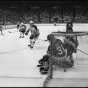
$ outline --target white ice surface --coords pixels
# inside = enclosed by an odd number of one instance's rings
[[[48,46],[48,42],[44,42],[43,40],[45,40],[48,34],[52,32],[53,31],[65,31],[65,25],[60,25],[56,26],[50,25],[52,26],[41,26],[41,25],[37,27],[40,29],[40,35],[39,39],[36,43],[34,49],[31,50],[31,49],[27,47],[28,43],[28,36],[24,36],[26,37],[22,39],[19,39],[19,33],[15,30],[17,29],[9,29],[5,31],[4,32],[4,36],[0,36],[0,86],[34,86],[42,86],[42,84],[46,76],[42,75],[39,73],[39,69],[35,66],[38,64],[38,60],[41,59],[44,54],[46,54],[46,51]],[[75,65],[74,69],[69,69],[65,74],[62,70],[58,70],[54,72],[54,78],[88,78],[88,56],[84,54],[83,54],[78,51],[78,53],[76,54],[74,54]],[[86,37],[80,37],[78,38],[79,42],[79,48],[87,53],[88,53],[88,36],[84,36]],[[77,31],[87,31],[88,29],[88,24],[79,24],[81,25],[76,24],[76,26],[74,23],[74,30]]]

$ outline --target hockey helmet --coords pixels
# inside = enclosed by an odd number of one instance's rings
[[[30,20],[32,21],[29,21],[30,24],[34,24],[34,21]]]

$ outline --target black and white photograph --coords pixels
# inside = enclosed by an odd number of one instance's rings
[[[2,0],[1,2],[0,0],[0,87],[88,87],[88,0],[5,0],[7,1]]]

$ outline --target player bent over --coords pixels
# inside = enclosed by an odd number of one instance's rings
[[[52,67],[52,63],[53,64],[57,63],[58,65],[58,63],[65,68],[74,66],[74,61],[72,57],[72,54],[77,52],[76,51],[78,45],[78,41],[76,36],[67,36],[61,40],[62,39],[59,39],[52,34],[51,34],[47,37],[49,41],[49,43],[50,43],[47,51],[47,55],[43,56],[43,57],[39,62],[40,65],[37,66],[40,67],[40,72],[45,74],[49,71],[48,70],[50,66],[51,73],[52,72],[52,68],[51,70]],[[66,33],[68,30],[68,33],[71,33],[73,29],[72,29],[71,25],[67,28]],[[45,62],[49,63],[51,65],[49,66],[49,65],[47,66],[48,65],[43,66]],[[48,68],[47,69],[47,70],[44,69]]]
[[[40,65],[37,66],[40,67],[40,71],[42,74],[47,74],[48,73],[49,67],[50,67],[50,70],[52,70],[51,68],[52,68],[52,64],[54,64],[57,63],[58,61],[57,61],[57,58],[63,58],[66,54],[64,48],[63,48],[63,44],[62,41],[60,39],[58,39],[53,34],[50,34],[47,36],[47,39],[49,41],[49,46],[48,46],[47,54],[43,56],[43,58],[41,60],[39,60],[39,63]],[[48,63],[46,64],[46,63]],[[59,59],[58,60],[59,60]],[[50,65],[50,66],[49,66]]]
[[[26,25],[22,22],[19,27],[20,37],[20,38],[24,38],[24,37],[26,30]]]
[[[37,39],[38,41],[39,34],[40,36],[39,30],[36,25],[35,25],[33,21],[30,21],[30,26],[28,30],[26,31],[25,35],[28,35],[29,32],[31,32],[30,39],[30,44],[27,46],[30,46],[30,48],[33,48],[36,41]]]

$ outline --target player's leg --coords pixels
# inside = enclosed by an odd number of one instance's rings
[[[33,41],[34,43],[34,39],[30,39],[30,44],[28,46],[31,48],[35,47],[34,46]]]
[[[25,32],[23,28],[22,34],[22,38],[24,38],[24,34]]]
[[[34,47],[35,41],[35,39],[32,39],[31,42],[31,47]]]
[[[53,76],[53,62],[52,62],[54,58],[52,57],[50,57],[49,60],[49,65],[48,76],[51,80]]]
[[[17,25],[17,32],[19,32],[19,25]]]
[[[23,33],[21,31],[20,33],[20,37],[18,38],[22,38]]]
[[[27,46],[31,46],[29,47],[33,48],[35,43],[38,39],[39,35],[36,35],[34,34],[30,36],[30,45]]]
[[[21,38],[25,38],[24,37],[25,30],[24,29],[20,29]]]
[[[1,35],[3,35],[3,29],[1,27],[0,32],[1,30]]]
[[[70,67],[74,66],[74,62],[73,55],[70,55]]]
[[[39,34],[35,35],[34,36],[33,47],[34,45],[38,39],[39,38]]]
[[[56,26],[56,22],[54,22],[54,26]]]
[[[20,34],[19,38],[21,38],[21,31]]]
[[[33,48],[35,43],[37,39],[37,36],[35,35],[31,35],[30,38],[30,44],[31,48]]]
[[[23,33],[22,31],[22,38],[24,38]]]
[[[22,34],[23,32],[23,39],[25,36],[26,28],[23,28]]]
[[[2,30],[3,29],[0,29],[1,33],[1,35],[3,35]]]
[[[27,45],[31,48],[33,48],[33,35],[30,35],[30,44]]]

